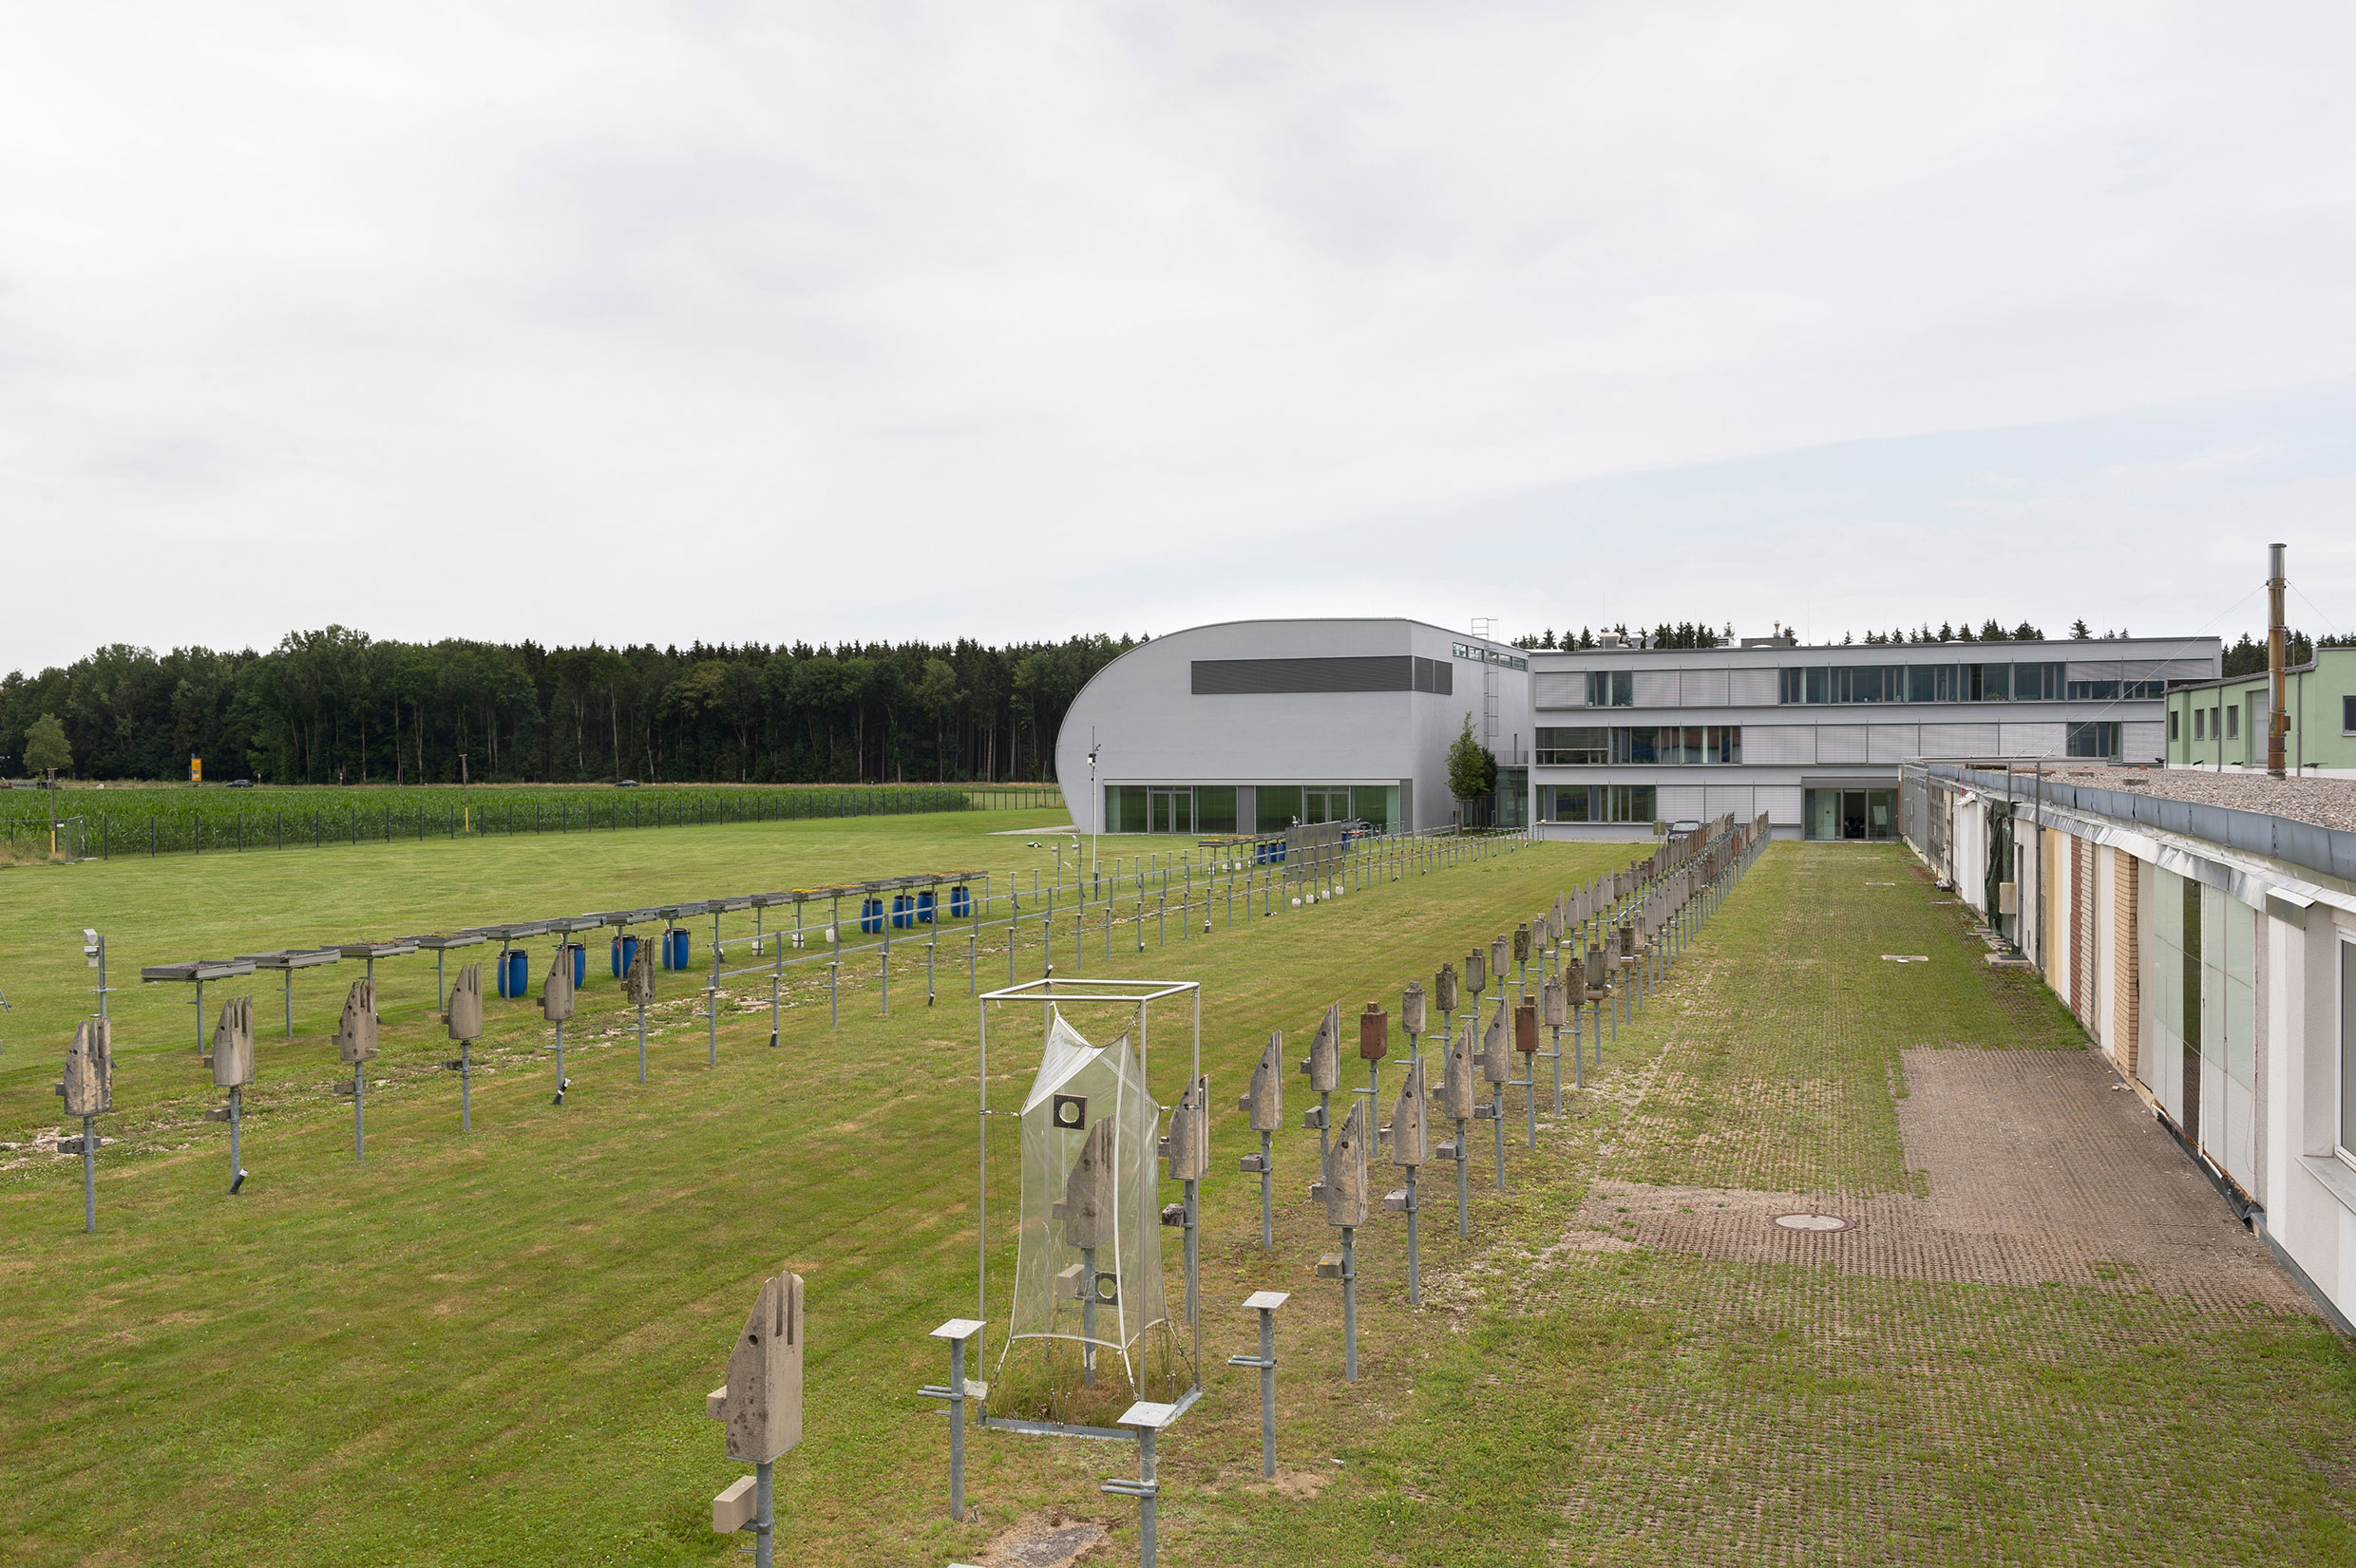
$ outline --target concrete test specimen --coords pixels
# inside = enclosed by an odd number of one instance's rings
[[[1478,1012],[1472,1011],[1447,1044],[1439,1114],[1455,1124],[1455,1138],[1439,1145],[1438,1156],[1455,1162],[1459,1237],[1469,1237],[1468,1162],[1467,1124],[1478,1112],[1476,1094],[1477,1057],[1475,1044]]]
[[[205,1063],[211,1069],[215,1086],[229,1090],[226,1109],[209,1114],[212,1119],[226,1120],[231,1129],[232,1178],[228,1192],[237,1195],[248,1175],[241,1163],[241,1088],[253,1081],[255,1069],[252,1000],[250,996],[224,1001]]]
[[[1428,1131],[1427,1086],[1419,1059],[1413,1059],[1394,1107],[1387,1137],[1395,1162],[1405,1170],[1406,1186],[1387,1193],[1384,1201],[1386,1209],[1405,1215],[1407,1226],[1408,1294],[1410,1305],[1420,1305],[1417,1171],[1432,1154]]]
[[[751,1530],[756,1568],[773,1568],[774,1522],[772,1466],[775,1459],[801,1443],[805,1349],[804,1281],[788,1271],[764,1280],[752,1310],[729,1356],[727,1384],[706,1395],[706,1414],[725,1424],[728,1457],[756,1464],[755,1475],[741,1478],[712,1499],[712,1528],[722,1535]]]
[[[85,1234],[95,1231],[95,1158],[100,1140],[94,1129],[94,1118],[111,1111],[111,1024],[103,1018],[79,1021],[66,1052],[64,1072],[56,1091],[64,1100],[64,1114],[82,1120],[81,1152],[84,1160]]]
[[[365,1160],[365,1064],[379,1055],[373,980],[363,978],[351,985],[334,1035],[340,1060],[352,1068],[352,1091],[355,1109],[355,1161]]]
[[[1244,1095],[1239,1100],[1239,1109],[1248,1114],[1250,1128],[1260,1135],[1260,1153],[1240,1157],[1239,1167],[1244,1174],[1259,1174],[1262,1204],[1262,1247],[1272,1247],[1272,1136],[1282,1124],[1282,1092],[1283,1047],[1282,1030],[1273,1030],[1269,1036]]]
[[[461,1057],[445,1065],[446,1068],[460,1072],[462,1088],[462,1131],[470,1131],[470,1044],[484,1033],[481,963],[463,966],[454,984],[449,988],[444,1020],[449,1037],[461,1044]]]
[[[1503,1088],[1512,1080],[1510,1027],[1505,999],[1499,997],[1494,1013],[1483,1034],[1480,1060],[1481,1078],[1492,1086],[1492,1099],[1488,1105],[1475,1107],[1475,1117],[1492,1120],[1495,1128],[1495,1180],[1498,1192],[1505,1191],[1505,1137],[1503,1129]]]
[[[1207,1076],[1197,1076],[1171,1112],[1168,1132],[1158,1146],[1159,1157],[1168,1161],[1169,1178],[1182,1183],[1182,1201],[1165,1207],[1160,1215],[1163,1224],[1182,1227],[1186,1291],[1187,1320],[1195,1321],[1198,1310],[1199,1241],[1199,1181],[1208,1172],[1209,1124]]]
[[[625,994],[636,1011],[636,1036],[638,1059],[638,1083],[646,1083],[646,1011],[656,996],[655,943],[639,938],[625,975]]]
[[[1340,1003],[1329,1004],[1319,1024],[1306,1057],[1299,1064],[1299,1071],[1309,1079],[1310,1088],[1320,1096],[1319,1107],[1303,1113],[1303,1128],[1313,1127],[1320,1133],[1320,1162],[1331,1154],[1330,1094],[1339,1088],[1339,1050]]]
[[[1318,1277],[1339,1278],[1342,1284],[1345,1351],[1345,1381],[1357,1380],[1355,1233],[1368,1219],[1369,1158],[1373,1120],[1368,1102],[1358,1100],[1328,1150],[1322,1178],[1312,1193],[1325,1204],[1327,1222],[1341,1231],[1341,1252],[1321,1257],[1317,1266]]]
[[[563,1072],[563,1023],[574,1015],[575,995],[572,978],[572,947],[560,941],[557,947],[554,960],[544,982],[541,1007],[544,1018],[556,1026],[554,1051],[556,1059],[557,1086],[552,1105],[562,1105],[569,1083]]]

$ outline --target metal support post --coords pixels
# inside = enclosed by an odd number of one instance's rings
[[[462,1053],[459,1065],[462,1077],[462,1132],[470,1131],[470,1041],[461,1040]]]
[[[82,1116],[83,1129],[82,1152],[83,1156],[86,1218],[86,1234],[95,1233],[95,1168],[96,1140],[93,1116]]]
[[[760,1461],[756,1466],[756,1511],[753,1522],[755,1568],[774,1568],[773,1461]]]
[[[1263,1248],[1272,1247],[1272,1132],[1261,1132],[1260,1181],[1263,1216]]]
[[[556,1031],[554,1050],[556,1059],[557,1089],[552,1105],[563,1105],[567,1083],[563,1069],[563,1022],[560,1019],[556,1024]]]
[[[1343,1326],[1345,1341],[1345,1381],[1356,1382],[1358,1374],[1356,1333],[1356,1281],[1354,1249],[1354,1227],[1345,1226],[1341,1228],[1342,1245],[1341,1277],[1343,1299]]]
[[[352,1084],[355,1111],[355,1161],[365,1161],[365,1121],[364,1117],[365,1064],[354,1062],[352,1068],[353,1075]]]
[[[781,944],[772,973],[772,1025],[770,1048],[776,1048],[779,1044],[781,1014],[782,968],[783,962],[783,943],[781,935]]]
[[[1469,1237],[1468,1153],[1467,1147],[1468,1124],[1465,1119],[1459,1118],[1455,1120],[1456,1135],[1454,1149],[1456,1171],[1456,1189],[1460,1237]]]
[[[968,1388],[965,1372],[966,1342],[985,1327],[980,1320],[952,1319],[930,1332],[932,1337],[950,1341],[951,1376],[947,1386],[927,1386],[919,1390],[920,1396],[945,1400],[950,1423],[950,1518],[962,1521],[965,1518],[963,1477],[965,1414]]]
[[[1287,1301],[1289,1293],[1264,1291],[1247,1297],[1244,1307],[1258,1311],[1260,1326],[1260,1353],[1256,1356],[1241,1355],[1229,1357],[1229,1365],[1258,1369],[1261,1372],[1262,1414],[1262,1452],[1264,1479],[1272,1479],[1276,1472],[1275,1439],[1275,1375],[1277,1367],[1274,1339],[1274,1313]]]
[[[232,1181],[228,1192],[234,1196],[238,1193],[247,1174],[241,1163],[240,1146],[241,1133],[241,1086],[232,1086],[229,1091],[229,1104],[232,1153]]]
[[[1410,1306],[1420,1305],[1419,1268],[1417,1166],[1406,1166],[1408,1291]]]
[[[1198,1321],[1199,1281],[1199,1181],[1188,1178],[1183,1181],[1184,1227],[1184,1257],[1186,1275],[1186,1304],[1187,1319],[1189,1325]]]
[[[1097,1275],[1095,1261],[1096,1248],[1083,1248],[1082,1305],[1083,1309],[1083,1387],[1094,1388],[1096,1355],[1095,1335]]]

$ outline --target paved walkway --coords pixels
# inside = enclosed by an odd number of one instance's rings
[[[1852,1196],[1645,1185],[1600,1179],[1590,1189],[1568,1245],[1577,1250],[1609,1250],[1627,1243],[1729,1259],[1832,1265],[1850,1275],[2016,1286],[2060,1283],[2182,1297],[2217,1310],[2313,1311],[2307,1296],[2245,1228],[2139,1101],[2088,1050],[1910,1049],[1902,1053],[1909,1093],[1897,1105],[1908,1167],[1922,1174],[1928,1195]],[[1851,1222],[1847,1230],[1796,1230],[1776,1223],[1777,1215],[1824,1214]]]

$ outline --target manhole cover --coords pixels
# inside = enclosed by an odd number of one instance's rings
[[[1775,1221],[1778,1226],[1795,1231],[1826,1233],[1845,1231],[1852,1228],[1853,1221],[1840,1217],[1817,1213],[1790,1213],[1775,1216]]]

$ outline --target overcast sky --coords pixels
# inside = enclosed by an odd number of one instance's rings
[[[65,661],[104,641],[245,647],[333,620],[385,636],[737,642],[1155,631],[1242,614],[1394,614],[1503,630],[1694,616],[1829,633],[1965,616],[2179,633],[2257,625],[2265,542],[2290,541],[2301,625],[2356,632],[2356,12],[2346,6],[935,5],[118,6],[10,7],[0,69],[0,670]]]

